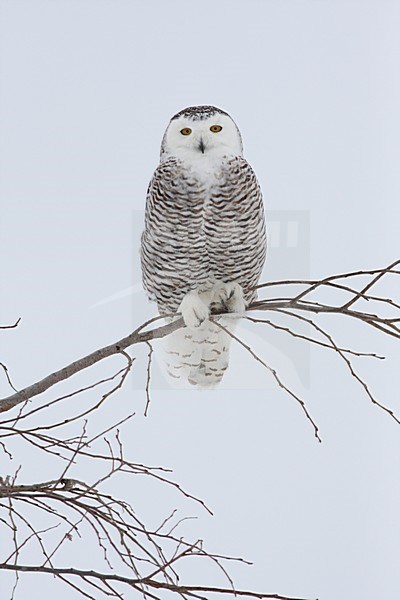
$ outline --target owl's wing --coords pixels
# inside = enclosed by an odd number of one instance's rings
[[[208,278],[208,266],[204,236],[202,232],[202,213],[205,191],[197,178],[187,170],[181,162],[174,158],[169,158],[161,163],[154,173],[147,192],[145,219],[145,228],[142,236],[141,253],[143,284],[152,299],[156,299],[160,314],[175,313],[183,297],[193,286],[190,282],[195,282],[199,285]]]
[[[207,249],[213,272],[217,280],[226,281],[234,281],[240,284],[243,290],[246,301],[251,302],[256,296],[254,289],[258,282],[265,262],[267,245],[263,202],[261,190],[254,171],[248,162],[242,157],[233,157],[226,160],[224,167],[212,191],[212,201],[208,207],[205,221],[205,229],[207,236]]]

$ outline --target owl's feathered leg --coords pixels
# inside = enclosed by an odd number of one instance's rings
[[[195,386],[201,389],[215,387],[220,383],[229,365],[229,353],[231,341],[231,336],[214,322],[206,320],[201,328],[194,330],[184,327],[174,332],[165,338],[164,346],[167,371],[174,383],[174,387],[183,387],[189,382],[191,386]],[[237,317],[228,317],[222,315],[214,318],[233,334],[237,321]]]
[[[200,368],[202,349],[202,344],[204,337],[204,331],[201,329],[197,331],[184,327],[167,336],[164,341],[165,361],[168,374],[174,380],[175,384],[180,386],[188,381],[189,375],[192,371]]]

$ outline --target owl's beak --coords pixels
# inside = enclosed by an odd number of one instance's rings
[[[198,143],[198,148],[204,155],[205,150],[205,146],[204,143],[203,138],[200,138],[199,145]]]

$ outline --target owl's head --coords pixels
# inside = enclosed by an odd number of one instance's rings
[[[191,161],[196,159],[209,158],[217,158],[225,156],[240,156],[243,152],[242,140],[238,127],[230,116],[224,111],[213,106],[195,106],[184,109],[172,117],[164,135],[161,148],[161,159],[173,156],[183,160]]]

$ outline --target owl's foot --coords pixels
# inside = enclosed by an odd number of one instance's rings
[[[243,314],[246,308],[246,304],[244,299],[242,287],[237,282],[230,282],[228,283],[219,283],[214,286],[211,297],[210,308],[214,313],[234,313]]]
[[[209,315],[209,311],[208,307],[194,290],[185,295],[178,309],[178,310],[182,315],[185,325],[190,329],[197,329],[201,327],[202,323],[208,319]]]

